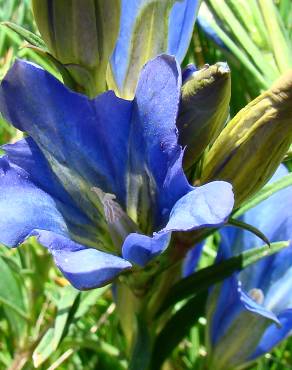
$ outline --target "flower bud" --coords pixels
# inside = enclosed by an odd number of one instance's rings
[[[187,169],[198,160],[208,145],[213,143],[220,132],[226,121],[229,113],[229,105],[231,90],[230,70],[227,64],[219,62],[211,66],[207,65],[203,68],[193,73],[186,80],[182,87],[182,93],[180,109],[177,121],[177,125],[179,132],[179,144],[186,148],[184,159],[184,167]]]
[[[109,58],[112,53],[119,31],[120,7],[120,0],[49,0],[32,0],[34,17],[42,37],[53,56],[66,67],[70,74],[76,82],[88,94],[92,96],[105,90],[105,86],[106,70]]]
[[[215,180],[225,180],[232,183],[235,194],[236,207],[244,201],[258,191],[269,179],[275,171],[290,146],[292,139],[292,70],[290,70],[274,83],[270,89],[263,93],[249,104],[237,114],[223,130],[206,156],[202,172],[201,182],[203,183]]]

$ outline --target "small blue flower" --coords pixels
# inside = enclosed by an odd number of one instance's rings
[[[177,60],[181,63],[187,51],[191,39],[195,21],[200,2],[197,0],[166,0],[162,1],[144,0],[122,0],[120,33],[111,60],[111,78],[109,78],[110,87],[114,89],[118,92],[119,96],[130,98],[134,95],[136,85],[140,69],[148,60],[162,53],[166,53],[176,56]]]
[[[233,208],[233,194],[230,184],[218,181],[196,188],[189,185],[182,169],[182,149],[177,142],[176,118],[180,99],[181,79],[180,68],[173,57],[162,55],[151,61],[145,66],[141,73],[134,100],[130,101],[118,98],[111,90],[91,100],[85,96],[71,91],[47,72],[35,65],[24,61],[17,61],[0,85],[0,113],[18,129],[29,135],[15,144],[4,146],[5,154],[0,159],[0,242],[12,248],[31,236],[35,236],[51,252],[58,267],[77,289],[87,289],[104,285],[135,264],[143,266],[166,249],[172,231],[196,229],[202,227],[223,225]]]
[[[292,275],[292,245],[277,254],[263,259],[212,288],[209,298],[207,313],[209,338],[208,342],[210,357],[209,366],[213,369],[231,369],[239,367],[253,360],[269,351],[282,340],[292,332],[292,297],[291,293]],[[292,231],[292,187],[280,191],[248,212],[243,217],[244,221],[260,229],[272,242],[291,239]],[[233,228],[224,228],[221,233],[221,242],[218,254],[218,259],[225,259],[244,250],[263,244],[257,237],[248,232]],[[288,173],[286,169],[282,164],[272,179],[273,181]]]

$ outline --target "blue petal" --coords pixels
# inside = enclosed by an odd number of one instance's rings
[[[107,284],[121,273],[131,267],[130,263],[119,257],[90,248],[86,248],[83,246],[72,241],[65,237],[49,232],[37,232],[36,234],[41,244],[47,247],[52,254],[56,264],[64,275],[74,287],[80,290],[96,288]]]
[[[149,262],[155,257],[160,254],[165,250],[168,245],[170,237],[170,234],[165,234],[161,236],[156,235],[153,237],[148,237],[148,236],[135,233],[131,233],[126,239],[124,243],[122,248],[122,252],[123,258],[141,266],[145,266]]]
[[[285,289],[290,284],[290,272],[291,264],[289,263],[292,253],[292,246],[274,255],[263,259],[255,264],[243,270],[240,275],[240,279],[244,287],[247,291],[254,288],[260,288],[268,299],[266,303],[278,313],[283,308],[281,302],[288,303],[287,296],[284,301]],[[273,242],[284,240],[291,240],[292,226],[292,216],[291,212],[292,206],[292,186],[278,192],[245,214],[242,220],[256,227],[264,233],[272,243]],[[262,245],[262,241],[253,234],[248,232],[232,228],[227,228],[221,231],[223,248],[228,244],[232,249],[232,253],[241,253],[242,251],[253,247]],[[283,299],[278,299],[278,304],[272,304],[273,299],[269,291],[282,276],[281,290],[279,284],[277,289],[278,294],[283,290]],[[273,177],[270,182],[277,180],[288,173],[287,169],[281,165]],[[287,274],[285,279],[283,277]]]
[[[207,319],[209,323],[209,344],[210,348],[209,357],[209,368],[231,369],[239,367],[248,362],[250,357],[259,341],[266,329],[266,327],[274,322],[279,323],[276,317],[270,311],[266,310],[242,292],[241,288],[234,277],[223,281],[223,288],[219,285],[214,287],[209,297],[207,309]]]
[[[195,65],[193,64],[188,64],[182,71],[182,83],[184,84],[193,74],[193,73],[197,71],[197,69]]]
[[[292,245],[280,252],[267,262],[266,262],[264,273],[261,278],[261,281],[257,282],[265,294],[265,299],[264,303],[266,307],[278,314],[284,311],[285,309],[290,308],[292,309],[292,297],[290,293],[291,292],[292,276],[292,268],[291,264],[292,256]]]
[[[253,360],[262,355],[269,352],[274,347],[287,337],[291,333],[292,327],[292,309],[289,309],[282,312],[279,316],[280,326],[275,324],[270,325],[267,329],[262,337],[260,342],[254,352],[248,359]]]
[[[92,186],[100,187],[105,192],[115,194],[121,204],[125,204],[126,193],[125,176],[127,162],[128,140],[132,107],[132,103],[118,98],[111,92],[105,93],[92,100],[69,90],[61,83],[48,73],[33,64],[22,61],[17,61],[6,76],[1,85],[0,92],[0,111],[6,119],[19,129],[26,132],[32,137],[39,147],[64,186],[85,212],[96,215],[96,219],[100,217],[96,206],[97,198],[91,190]]]
[[[128,169],[129,176],[128,181],[128,212],[134,220],[141,224],[153,224],[155,229],[159,228],[167,219],[174,203],[190,189],[182,169],[181,162],[182,151],[177,142],[176,118],[179,104],[181,83],[180,69],[173,57],[164,55],[156,58],[147,64],[142,71],[136,93],[132,118],[132,130],[130,136],[130,145]],[[155,218],[151,221],[147,220],[148,214],[153,214]],[[142,230],[152,232],[153,230]]]
[[[182,231],[188,231],[203,227],[215,227],[223,224],[228,218],[233,208],[234,202],[232,187],[229,183],[220,181],[215,181],[202,186],[195,188],[177,201],[172,210],[167,225],[159,232]]]
[[[1,221],[0,226],[0,242],[9,246],[15,246],[21,243],[32,234],[35,229],[49,230],[63,235],[67,235],[68,231],[66,223],[62,215],[58,209],[53,198],[44,191],[39,188],[31,182],[28,175],[24,170],[9,163],[5,157],[0,158],[0,217]]]
[[[154,206],[154,227],[162,222],[162,213],[167,218],[174,202],[188,190],[188,184],[180,166],[177,162],[181,155],[181,150],[177,143],[177,136],[175,124],[180,94],[180,69],[173,58],[168,56],[160,56],[147,64],[142,72],[135,100],[131,102],[116,98],[112,92],[105,93],[92,100],[69,90],[47,72],[30,63],[21,61],[16,62],[1,84],[0,93],[0,109],[6,119],[22,130],[28,132],[41,150],[52,169],[66,190],[74,200],[79,208],[97,223],[101,222],[100,202],[92,187],[101,188],[104,192],[114,194],[119,204],[127,209],[135,221],[138,205],[143,216]],[[164,181],[173,184],[172,177],[176,180],[171,192],[164,185]],[[140,195],[143,205],[138,204]],[[166,189],[162,195],[160,189]],[[148,193],[152,198],[149,203]],[[157,204],[159,198],[162,202]]]
[[[88,289],[106,284],[124,270],[130,268],[131,264],[119,257],[88,248],[69,239],[70,235],[82,231],[75,237],[83,239],[82,232],[86,231],[84,238],[87,242],[94,229],[85,215],[78,211],[69,197],[48,168],[45,160],[31,139],[26,139],[16,144],[6,146],[7,155],[0,159],[0,186],[1,190],[0,197],[0,242],[12,247],[16,246],[31,236],[37,236],[40,242],[50,250],[59,268],[75,287],[79,289]],[[64,199],[69,204],[63,203]]]
[[[226,332],[236,318],[243,312],[249,312],[254,313],[265,319],[273,321],[279,325],[279,321],[277,317],[271,310],[256,302],[250,297],[246,293],[243,289],[244,288],[238,278],[239,274],[235,273],[227,279],[213,288],[216,291],[215,295],[212,290],[208,301],[212,301],[211,305],[214,305],[211,321],[211,336],[212,344],[215,345]],[[218,262],[225,260],[228,258],[232,257],[232,245],[225,243],[221,243],[216,260]]]
[[[196,269],[203,251],[204,243],[202,242],[197,245],[190,250],[188,252],[185,258],[183,263],[182,276],[186,277],[193,273]]]
[[[177,1],[174,5],[170,14],[169,27],[168,47],[167,52],[168,54],[175,55],[180,64],[182,62],[188,49],[191,39],[193,31],[194,25],[200,2],[199,0],[186,0],[184,1]]]
[[[111,70],[113,78],[120,96],[130,98],[133,96],[138,78],[139,71],[146,62],[159,54],[167,52],[169,54],[175,55],[181,64],[189,45],[199,4],[199,0],[184,0],[177,2],[172,6],[173,1],[168,0],[157,2],[150,2],[147,0],[123,0],[122,5],[121,24],[119,37],[111,60]]]
[[[258,315],[260,320],[267,320],[267,323],[272,322],[279,324],[279,321],[276,315],[272,312],[256,302],[251,298],[242,290],[241,285],[236,278],[236,274],[225,280],[222,284],[214,287],[210,294],[208,304],[209,307],[214,310],[210,319],[210,335],[212,346],[216,346],[220,342],[223,337],[228,337],[228,331],[233,324],[241,316],[249,312]],[[260,326],[258,329],[262,329]]]
[[[168,244],[170,237],[171,231],[186,231],[209,226],[218,226],[225,222],[233,207],[233,194],[231,185],[227,183],[218,181],[196,188],[178,200],[175,204],[171,212],[169,220],[166,226],[151,237],[138,234],[130,234],[126,239],[123,246],[123,257],[133,262],[143,266],[156,256],[164,251]]]
[[[85,215],[77,206],[72,198],[65,190],[52,171],[43,155],[31,138],[27,138],[14,144],[8,144],[3,147],[6,153],[3,158],[3,163],[7,163],[24,177],[31,188],[35,190],[36,194],[43,193],[54,207],[58,213],[58,217],[62,217],[65,224],[64,228],[69,232],[72,237],[86,245],[98,246],[98,241],[105,232],[102,228]],[[14,224],[15,217],[19,214],[29,215],[31,211],[35,221],[31,221],[31,231],[35,228],[35,222],[41,226],[44,215],[40,205],[38,212],[34,208],[38,205],[37,201],[32,210],[29,209],[32,205],[30,197],[35,198],[34,193],[25,194],[25,191],[21,196],[21,204],[17,201],[16,203],[18,207],[22,206],[24,210],[13,213],[12,203],[20,196],[18,191],[23,188],[20,183],[16,189],[16,183],[10,179],[12,172],[8,171],[1,177],[0,182],[1,191],[7,195],[16,192],[15,196],[6,199],[7,205],[4,202],[2,208],[3,212],[8,206],[11,211],[10,218],[5,216],[5,222]],[[16,224],[13,227],[5,228],[6,240],[11,232],[9,238],[13,238],[17,235]],[[18,221],[27,223],[26,229],[29,230],[30,217],[26,216]],[[41,218],[38,223],[36,219],[40,213]],[[12,243],[5,243],[10,245]]]
[[[239,365],[249,361],[268,351],[280,341],[286,337],[292,329],[291,301],[289,292],[292,280],[291,258],[292,254],[292,246],[278,253],[262,260],[225,280],[220,287],[215,285],[210,296],[210,306],[213,310],[211,318],[211,340],[213,346],[219,345],[223,341],[223,346],[228,347],[228,341],[232,342],[232,335],[227,333],[231,327],[236,324],[245,311],[258,315],[262,318],[254,326],[250,334],[250,340],[254,339],[255,331],[260,335],[255,344],[256,350],[242,357],[242,349],[238,348],[233,359]],[[292,191],[291,187],[280,191],[244,215],[244,221],[257,227],[265,233],[272,241],[287,240],[291,238],[292,225],[291,221]],[[217,260],[227,259],[233,254],[239,253],[254,246],[263,244],[254,235],[235,228],[227,228],[221,232],[221,242],[218,254]],[[253,289],[260,289],[263,294],[263,302],[257,303],[245,292]],[[284,166],[280,167],[270,182],[283,177],[287,172]],[[238,279],[242,280],[242,287],[236,288]]]

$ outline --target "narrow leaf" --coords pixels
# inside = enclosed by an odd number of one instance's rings
[[[29,319],[24,291],[23,287],[20,281],[8,264],[0,257],[0,273],[1,277],[0,282],[0,304],[3,308],[7,319],[13,331],[17,337],[21,337]]]
[[[277,192],[292,185],[292,173],[289,174],[274,182],[270,184],[265,185],[257,194],[243,204],[239,209],[234,212],[232,216],[234,218],[232,219],[237,218],[246,212],[271,196]]]
[[[242,221],[230,218],[228,221],[227,226],[229,225],[232,226],[240,228],[244,230],[246,230],[252,233],[262,240],[265,243],[270,246],[270,242],[268,239],[260,230],[253,226]]]
[[[81,292],[80,301],[80,303],[74,315],[74,320],[77,320],[85,315],[90,308],[96,304],[98,300],[109,288],[109,286],[105,286],[105,287],[100,288],[89,291],[87,291]]]
[[[54,333],[54,329],[50,328],[45,334],[42,338],[32,355],[34,367],[38,367],[53,353],[55,349],[52,344],[53,342]]]
[[[36,348],[33,354],[33,358],[34,366],[36,367],[40,366],[43,362],[47,360],[52,353],[57,349],[68,326],[70,317],[74,303],[80,293],[74,288],[70,286],[66,286],[65,288],[62,288],[58,306],[57,307],[57,315],[55,321],[54,327],[49,329],[45,334]]]
[[[2,22],[1,25],[3,25],[7,27],[19,35],[19,36],[32,45],[45,50],[45,51],[49,51],[48,50],[45,43],[44,42],[40,37],[35,34],[16,24],[11,22]]]
[[[188,333],[191,327],[196,324],[199,318],[204,315],[204,311],[207,297],[205,293],[200,293],[191,299],[171,317],[159,334],[156,339],[154,345],[153,350],[151,367],[149,367],[153,370],[160,370],[164,360],[170,355],[173,350],[179,343]]]
[[[159,315],[167,309],[177,302],[194,295],[205,290],[212,285],[228,277],[235,272],[241,270],[263,258],[271,255],[290,245],[290,241],[280,241],[282,242],[271,243],[270,247],[264,246],[249,249],[240,254],[229,259],[211,266],[204,268],[181,280],[175,284],[165,300],[157,315]]]

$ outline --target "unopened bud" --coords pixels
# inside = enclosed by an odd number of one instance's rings
[[[212,144],[219,134],[227,119],[229,112],[229,104],[231,92],[230,70],[227,64],[220,62],[210,66],[208,65],[201,69],[193,73],[186,80],[182,87],[182,92],[181,103],[177,122],[177,126],[179,131],[179,144],[186,148],[184,159],[184,166],[186,170],[198,160],[208,145]]]
[[[72,77],[85,91],[88,95],[93,96],[105,90],[105,86],[106,70],[109,58],[113,51],[119,30],[120,8],[120,0],[32,0],[34,17],[42,37],[53,56],[66,67]]]
[[[269,179],[273,174],[282,160],[288,149],[292,140],[292,70],[290,70],[278,80],[274,84],[271,88],[259,96],[238,113],[223,130],[206,156],[202,172],[201,182],[204,183],[215,180],[224,180],[232,183],[235,194],[236,207],[244,201],[258,191]]]

